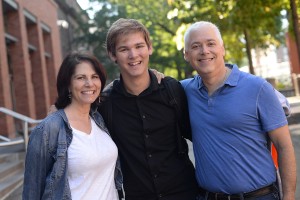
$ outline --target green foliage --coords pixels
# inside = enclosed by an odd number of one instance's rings
[[[154,52],[150,59],[150,66],[176,78],[181,79],[191,75],[192,71],[191,67],[187,64],[183,58],[182,51],[182,35],[188,25],[194,22],[202,20],[210,21],[218,25],[222,33],[224,42],[226,49],[226,61],[242,65],[247,64],[245,31],[249,32],[249,46],[253,49],[258,48],[265,49],[272,45],[281,45],[284,41],[284,32],[282,28],[282,22],[283,16],[280,11],[289,10],[289,0],[244,0],[242,1],[230,0],[148,0],[89,0],[103,4],[103,8],[96,12],[95,17],[92,24],[86,25],[86,38],[90,45],[94,47],[94,52],[107,68],[110,76],[115,75],[117,68],[108,58],[103,47],[107,31],[112,22],[121,17],[128,18],[133,18],[142,22],[149,30],[153,44]],[[91,27],[95,28],[96,32],[88,33]],[[300,10],[298,2],[298,10]]]
[[[83,23],[79,26],[83,29],[85,33],[79,40],[87,42],[92,49],[94,54],[101,62],[106,69],[108,75],[108,79],[112,80],[118,77],[118,69],[117,65],[112,62],[109,58],[106,52],[105,42],[106,40],[106,34],[109,28],[113,22],[122,17],[126,17],[126,12],[125,8],[121,6],[108,3],[107,1],[99,0],[99,4],[101,5],[101,9],[97,11],[89,23]],[[94,8],[92,7],[88,10],[93,10]]]
[[[195,22],[201,20],[211,21],[219,27],[222,33],[227,52],[226,56],[226,60],[233,61],[238,64],[243,62],[245,55],[245,40],[244,32],[246,31],[249,33],[251,46],[253,49],[256,48],[264,49],[268,48],[271,44],[276,46],[283,42],[284,36],[282,33],[282,16],[280,12],[286,8],[286,2],[279,0],[245,0],[241,1],[229,0],[217,0],[213,1],[199,0],[194,1],[182,1],[174,3],[174,7],[180,7],[184,9],[178,17],[182,22],[187,23]],[[190,2],[188,6],[182,6],[187,4]]]
[[[175,20],[169,20],[168,17],[171,8],[165,0],[150,0],[146,1],[136,0],[124,0],[120,1],[116,0],[111,0],[110,3],[117,3],[122,6],[126,7],[126,18],[133,18],[138,20],[146,26],[150,32],[153,48],[154,49],[153,54],[150,58],[150,66],[163,72],[168,73],[163,69],[170,68],[178,70],[178,74],[177,78],[182,79],[181,72],[186,64],[181,53],[177,51],[175,38],[177,30],[181,24]]]

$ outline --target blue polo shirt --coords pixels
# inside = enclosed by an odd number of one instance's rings
[[[187,94],[191,124],[193,136],[193,144],[195,159],[196,171],[196,175],[199,186],[211,192],[222,192],[231,194],[252,191],[268,185],[274,182],[276,178],[275,169],[271,155],[267,147],[267,132],[286,125],[287,121],[281,105],[275,94],[273,87],[266,81],[259,77],[240,71],[236,65],[225,65],[233,70],[222,87],[209,96],[207,91],[199,75],[181,82]]]

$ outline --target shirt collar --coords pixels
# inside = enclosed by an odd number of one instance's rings
[[[225,64],[225,66],[231,69],[231,72],[227,79],[225,81],[224,85],[236,86],[238,82],[239,78],[241,72],[236,64]],[[198,75],[196,75],[195,78],[197,80],[198,84],[198,88],[200,89],[205,86],[200,76]]]
[[[150,70],[148,70],[148,72],[150,76],[150,84],[148,88],[143,91],[140,95],[145,95],[151,93],[153,91],[157,90],[159,87],[158,81],[156,77],[152,71]],[[125,88],[123,79],[121,73],[120,76],[120,81],[119,81],[114,84],[114,88],[117,92],[122,94],[126,96],[136,96],[127,92]]]
[[[231,72],[227,79],[226,78],[225,84],[227,84],[231,86],[237,86],[237,85],[241,72],[236,64],[226,64],[226,68],[227,67],[231,69]]]

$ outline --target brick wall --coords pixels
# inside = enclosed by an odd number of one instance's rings
[[[288,33],[286,35],[286,41],[289,51],[289,55],[291,67],[291,73],[300,74],[300,65],[298,57],[297,49],[295,39],[296,38]]]
[[[0,0],[0,81],[0,107],[4,107],[35,119],[42,119],[47,115],[47,111],[50,105],[53,104],[56,97],[56,75],[62,59],[61,56],[59,29],[57,25],[57,4],[52,0]],[[11,138],[15,137],[14,132],[22,128],[20,122],[0,113],[0,134]]]

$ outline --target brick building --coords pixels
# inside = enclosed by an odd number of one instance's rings
[[[87,15],[75,15],[82,10],[75,0],[0,0],[0,107],[4,107],[34,119],[41,119],[46,116],[49,106],[54,103],[56,96],[56,76],[58,69],[65,54],[77,48],[73,43],[74,35],[75,31],[78,27],[78,16],[84,16],[83,20],[88,21]],[[14,138],[16,132],[21,130],[21,124],[16,120],[0,112],[0,135],[10,138]],[[65,27],[60,22],[64,22]]]
[[[298,58],[298,50],[296,44],[295,37],[290,34],[287,33],[286,36],[286,41],[289,51],[289,55],[291,70],[291,75],[293,82],[294,89],[295,91],[295,95],[298,96],[300,95],[300,58]],[[300,21],[299,22],[300,24]]]
[[[80,27],[80,22],[88,23],[89,18],[87,14],[88,13],[83,12],[81,8],[78,4],[76,0],[53,0],[57,3],[58,7],[58,25],[60,30],[61,44],[62,53],[62,57],[65,57],[68,52],[75,50],[82,50],[80,49],[88,50],[92,51],[92,47],[87,45],[87,44],[80,43],[76,41],[77,38],[83,35],[83,33]]]

